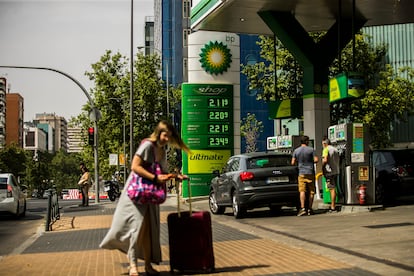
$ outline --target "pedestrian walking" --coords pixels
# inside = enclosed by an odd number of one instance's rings
[[[339,173],[339,153],[337,149],[333,146],[331,144],[329,139],[325,138],[322,142],[323,149],[322,154],[322,172],[326,180],[326,185],[330,192],[331,204],[330,208],[328,212],[332,213],[337,211],[336,208],[336,189],[337,181]]]
[[[80,167],[82,174],[80,179],[78,182],[79,187],[80,187],[82,198],[82,204],[79,206],[87,207],[85,206],[89,206],[89,194],[88,196],[89,190],[92,184],[91,175],[88,169],[84,163],[82,163],[84,162],[80,163]]]
[[[111,227],[99,246],[105,249],[117,249],[127,254],[129,265],[129,275],[138,275],[137,264],[137,259],[143,259],[145,264],[145,270],[148,275],[157,275],[160,273],[153,268],[152,264],[159,264],[162,260],[161,256],[160,235],[160,212],[159,205],[150,203],[145,204],[135,203],[131,200],[128,194],[127,188],[125,188],[121,195],[114,214]],[[165,183],[171,176],[168,171],[166,148],[169,145],[174,148],[183,150],[189,153],[189,149],[184,143],[173,126],[173,125],[166,121],[160,121],[149,138],[143,141],[138,148],[132,161],[131,170],[140,176],[159,184]],[[161,173],[157,175],[146,169],[154,163],[158,163],[161,169]],[[132,172],[127,181],[127,186],[132,176]]]
[[[317,157],[313,148],[309,146],[309,136],[301,136],[301,145],[295,149],[292,155],[291,164],[296,165],[297,163],[299,173],[298,177],[298,181],[300,197],[300,202],[301,208],[298,212],[297,216],[309,215],[313,214],[312,208],[315,191],[315,168],[314,164],[318,162],[318,157]],[[308,206],[306,206],[306,202],[308,202]]]

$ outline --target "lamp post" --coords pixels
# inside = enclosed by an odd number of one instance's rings
[[[101,117],[100,111],[96,108],[93,100],[85,88],[80,82],[70,75],[62,71],[56,69],[45,67],[23,66],[10,66],[0,65],[0,68],[9,68],[22,69],[45,70],[50,71],[61,74],[76,83],[88,99],[91,109],[89,115],[90,120],[94,123],[94,146],[93,144],[94,152],[94,164],[95,168],[96,190],[96,194],[95,203],[99,203],[100,199],[99,198],[99,175],[98,142],[98,121]]]
[[[162,58],[162,61],[165,61],[166,67],[166,71],[165,69],[166,75],[165,73],[166,83],[166,96],[167,108],[166,106],[167,119],[169,119],[169,63],[168,59],[164,59],[162,54],[161,50],[158,49],[154,47],[144,46],[139,46],[137,47],[140,51],[141,49],[150,48],[159,53],[161,58]]]
[[[132,164],[132,160],[134,155],[134,139],[133,126],[134,118],[133,114],[134,110],[133,106],[133,102],[134,96],[133,98],[134,89],[133,68],[133,57],[134,53],[133,38],[133,0],[131,0],[131,5],[130,26],[130,77],[130,161]]]
[[[114,100],[118,102],[119,104],[122,100],[122,105],[123,123],[123,146],[124,164],[123,172],[124,170],[123,180],[125,186],[126,176],[127,178],[126,171],[126,146],[125,125],[126,127],[125,118],[125,106],[126,108],[125,101],[121,98],[109,98],[110,100]],[[118,158],[118,165],[119,163],[119,156]]]

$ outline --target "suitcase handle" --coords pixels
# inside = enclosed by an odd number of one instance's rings
[[[178,181],[175,182],[176,186],[177,196],[177,209],[178,217],[181,217],[180,206],[180,193],[178,187],[178,183],[179,183],[183,184],[183,180],[187,180],[188,189],[189,199],[189,212],[191,217],[192,211],[192,205],[191,192],[190,177],[183,175],[183,178]],[[183,188],[182,184],[181,187]]]

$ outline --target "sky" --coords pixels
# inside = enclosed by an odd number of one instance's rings
[[[73,77],[89,92],[93,84],[85,75],[85,71],[92,72],[91,65],[99,61],[106,51],[119,52],[129,58],[131,41],[131,0],[0,0],[0,66],[46,67],[61,71]],[[82,106],[87,103],[88,99],[77,84],[63,75],[48,70],[17,69],[0,68],[0,77],[6,77],[11,93],[19,93],[24,99],[24,121],[32,121],[37,113],[51,113],[65,117],[67,121],[81,113]],[[133,14],[134,28],[134,45],[144,45],[144,29],[146,16],[153,16],[153,0],[134,0],[134,10]]]

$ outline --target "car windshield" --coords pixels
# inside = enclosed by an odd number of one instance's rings
[[[247,161],[247,168],[250,169],[259,168],[274,167],[285,166],[289,166],[291,158],[288,156],[280,155],[282,156],[268,156],[258,157],[252,158]]]

